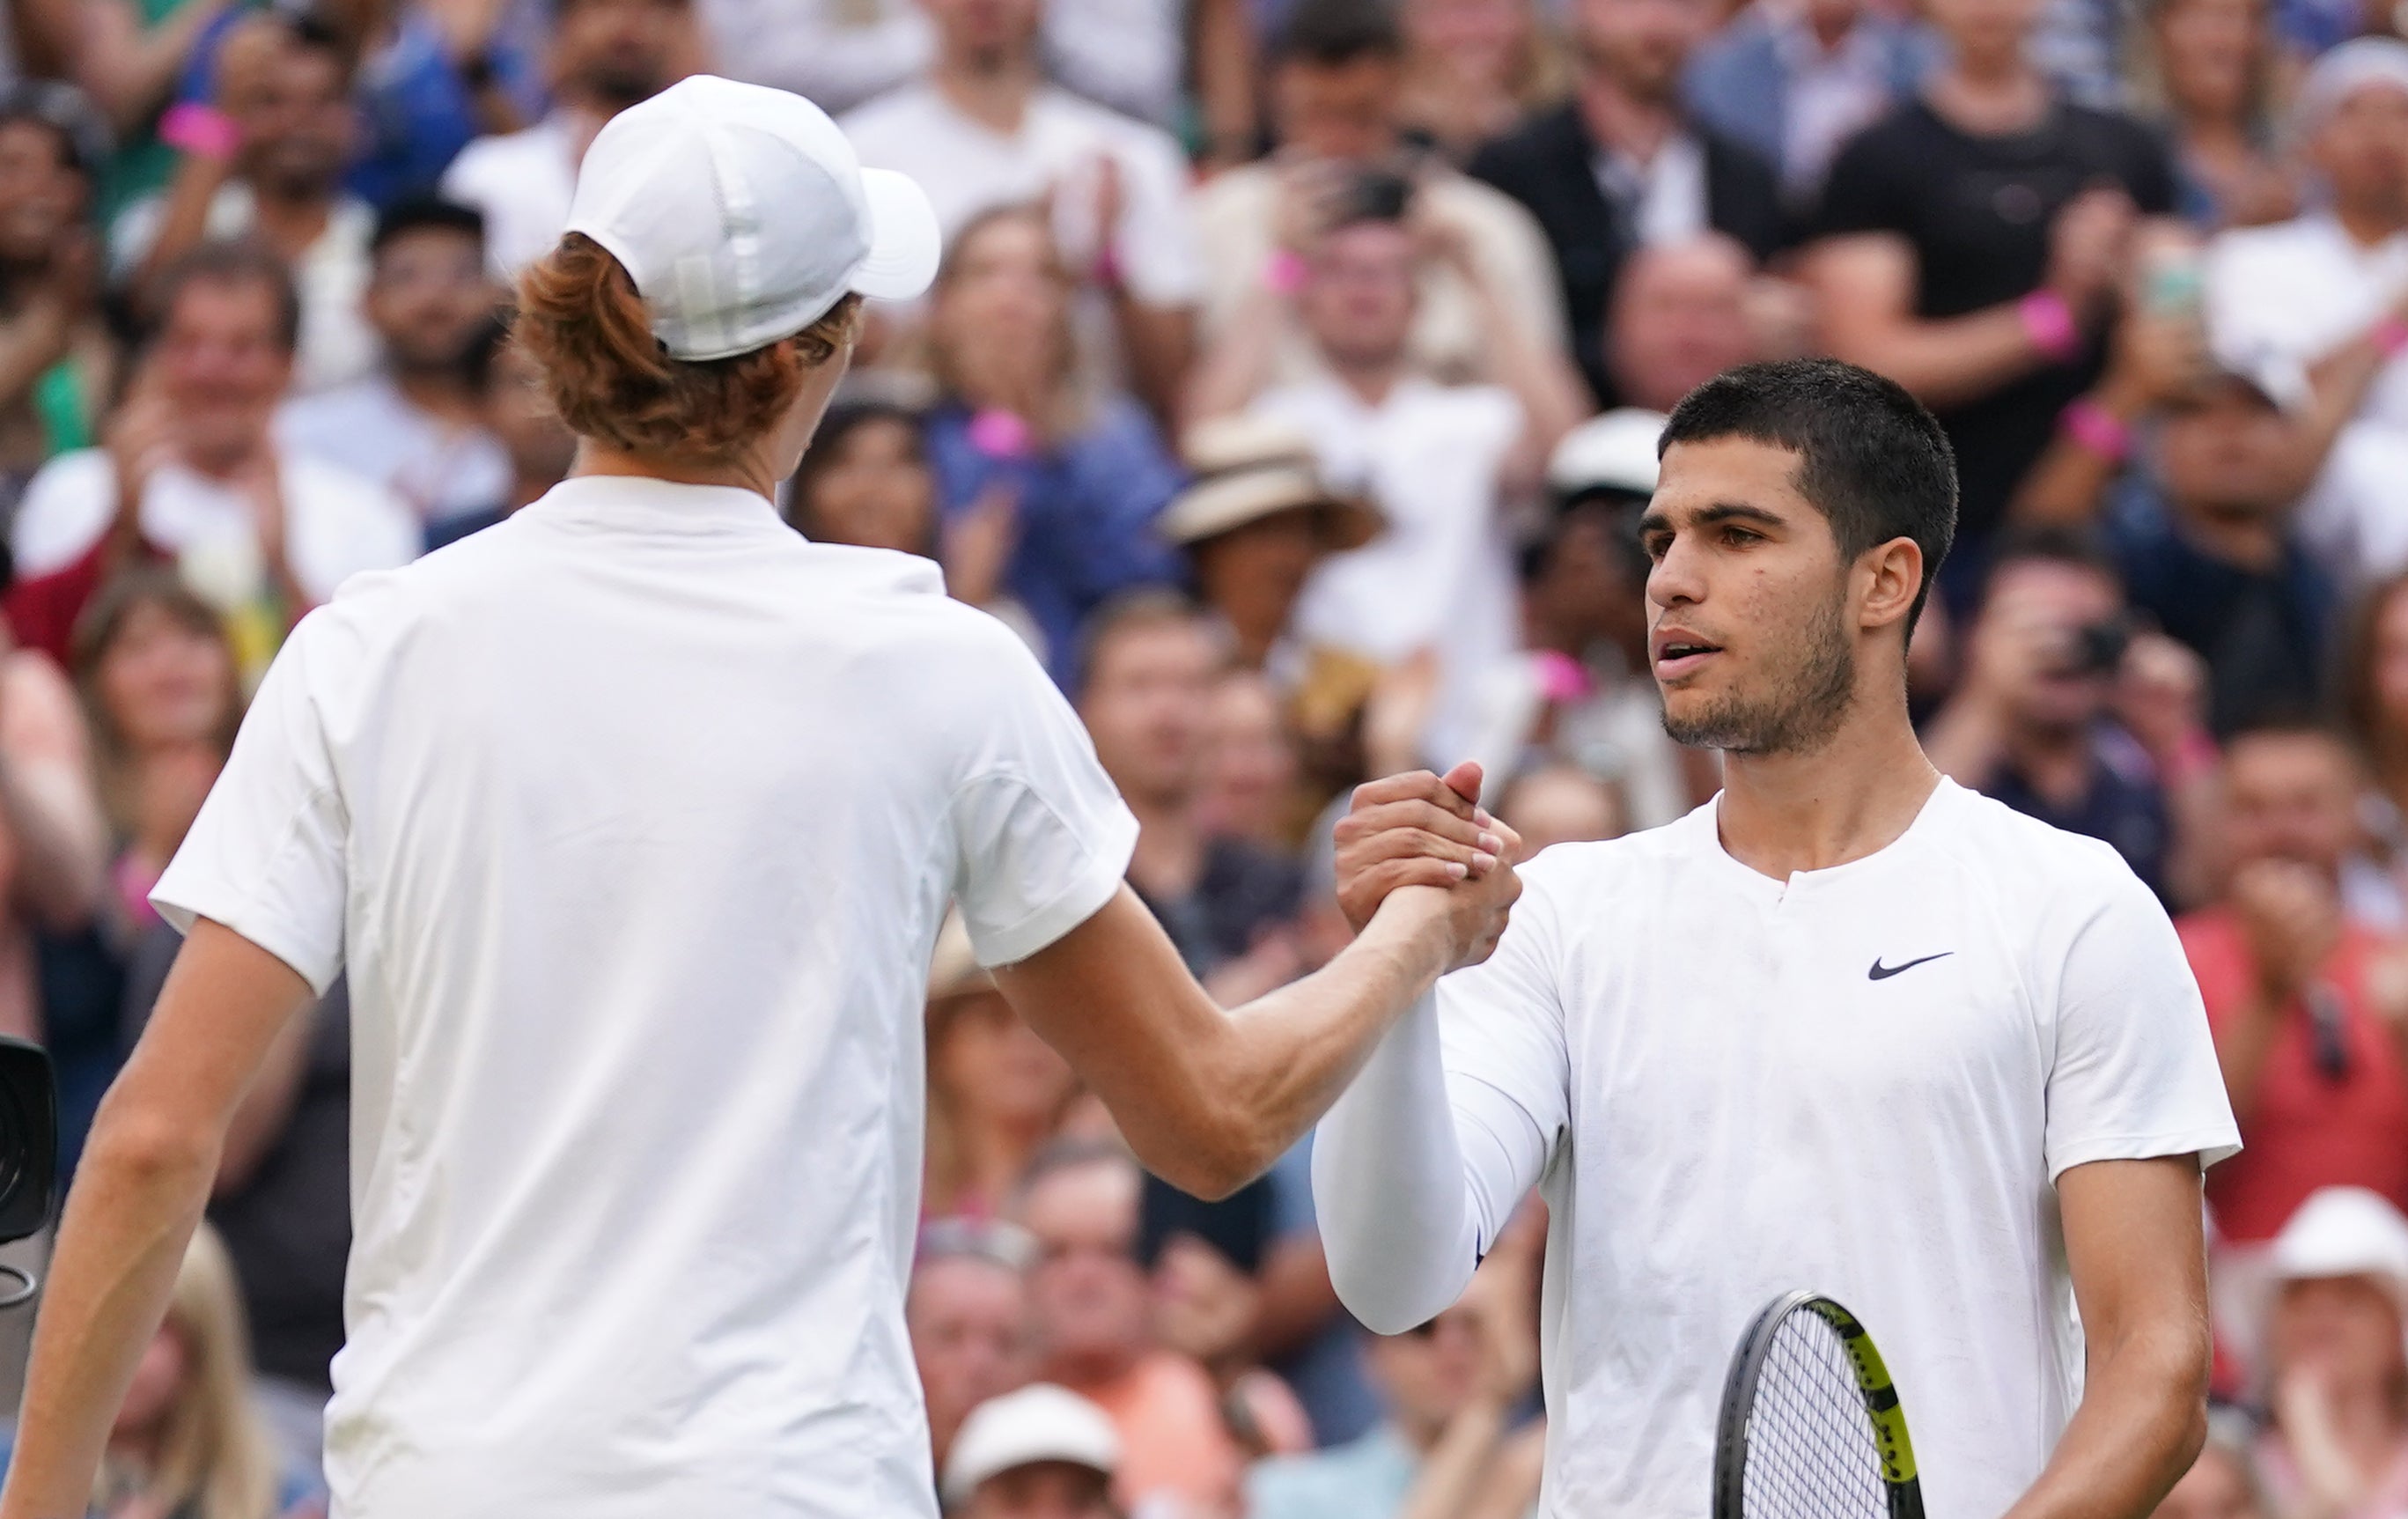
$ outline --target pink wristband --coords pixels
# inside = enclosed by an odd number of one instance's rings
[[[1124,280],[1124,270],[1114,243],[1107,240],[1098,251],[1090,269],[1091,282],[1107,291],[1116,291],[1122,287]]]
[[[1306,261],[1291,250],[1280,249],[1271,253],[1263,266],[1262,279],[1267,288],[1281,295],[1293,295],[1302,288],[1308,274]]]
[[[1034,434],[1028,423],[1017,414],[1001,408],[985,408],[975,414],[968,426],[967,436],[973,448],[990,458],[1000,460],[1017,460],[1026,458],[1033,451]]]
[[[197,102],[183,102],[168,109],[161,119],[157,135],[161,141],[191,155],[222,162],[233,158],[240,146],[240,130],[232,119],[212,107]]]
[[[2128,425],[2093,399],[2081,397],[2069,404],[2059,414],[2059,427],[2066,437],[2084,450],[2110,463],[2120,464],[2130,455],[2131,431]]]
[[[2057,363],[2068,363],[2079,356],[2082,347],[2081,333],[2071,311],[2061,296],[2049,290],[2035,290],[2017,302],[2018,317],[2034,346],[2045,356]]]
[[[2386,316],[2375,324],[2369,335],[2379,354],[2386,360],[2396,357],[2404,350],[2408,350],[2408,321],[2397,316]]]

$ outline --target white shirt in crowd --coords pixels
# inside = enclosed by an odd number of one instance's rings
[[[285,449],[329,462],[384,485],[423,523],[497,508],[509,493],[513,476],[509,455],[497,438],[481,427],[459,427],[411,404],[389,376],[377,372],[337,389],[286,402],[275,419],[276,437]]]
[[[285,509],[287,558],[299,586],[315,600],[328,600],[351,575],[408,564],[423,549],[423,530],[408,509],[375,481],[310,456],[279,447],[279,484]],[[150,545],[178,557],[194,589],[217,605],[230,607],[258,593],[263,568],[253,500],[240,490],[180,464],[168,464],[150,476],[139,506],[139,531]],[[21,579],[45,575],[68,567],[100,542],[116,514],[116,469],[106,450],[89,449],[64,454],[45,465],[29,484],[10,530],[10,546]]]
[[[496,277],[507,280],[553,250],[567,223],[579,164],[575,121],[556,110],[517,133],[479,137],[464,148],[444,173],[439,187],[444,197],[476,208],[483,215],[488,263]]]
[[[294,377],[294,389],[304,394],[346,383],[372,370],[378,360],[380,345],[361,307],[370,279],[376,213],[366,202],[345,193],[336,200],[324,230],[302,255],[294,271],[300,300],[301,317]],[[149,255],[157,239],[165,210],[165,196],[152,193],[128,206],[111,228],[109,255],[113,279],[125,279]],[[256,199],[249,185],[234,179],[215,192],[207,212],[206,234],[212,240],[238,240],[250,235],[256,223]]]
[[[1690,241],[1712,230],[1706,159],[1702,143],[1688,132],[1677,132],[1665,138],[1652,157],[1642,163],[1614,150],[1599,152],[1591,166],[1601,192],[1610,203],[1627,208],[1637,240],[1646,246],[1665,246]]]
[[[933,85],[915,81],[847,114],[840,123],[865,166],[906,172],[927,192],[948,243],[975,216],[990,208],[1033,201],[1060,185],[1066,246],[1095,239],[1070,224],[1092,203],[1095,165],[1107,155],[1117,165],[1123,204],[1116,250],[1129,293],[1145,305],[1166,307],[1193,305],[1202,297],[1203,276],[1187,199],[1187,165],[1182,151],[1168,133],[1049,85],[1035,92],[1017,134],[1000,134],[956,109]]]
[[[1952,1516],[2002,1513],[2042,1469],[2080,1395],[2084,1365],[2054,1183],[2071,1167],[2116,1158],[2230,1154],[2239,1143],[2197,988],[2166,913],[2111,849],[2047,826],[1943,780],[1903,836],[1865,859],[1775,881],[1725,852],[1713,802],[1667,827],[1602,844],[1558,845],[1529,864],[1512,923],[1489,963],[1454,975],[1391,1033],[1315,1137],[1315,1205],[1340,1297],[1372,1327],[1392,1332],[1432,1316],[1462,1291],[1477,1257],[1534,1183],[1551,1209],[1542,1309],[1548,1442],[1541,1514],[1704,1515],[1717,1406],[1728,1356],[1754,1312],[1784,1290],[1817,1288],[1856,1311],[1877,1340],[1907,1409],[1929,1511]]]
[[[2360,246],[2329,213],[2313,212],[2286,222],[2226,231],[2209,242],[2204,267],[2207,326],[2219,352],[2243,357],[2278,352],[2310,365],[2364,334],[2408,292],[2408,234],[2397,235],[2373,247]],[[2408,363],[2395,358],[2377,377],[2359,412],[2361,418],[2408,427]]]
[[[1175,128],[1182,97],[1188,7],[1185,0],[1048,0],[1044,7],[1042,45],[1048,74],[1068,89],[1122,113],[1167,129]]]
[[[1317,567],[1298,601],[1293,630],[1305,643],[1329,645],[1392,666],[1427,648],[1440,656],[1440,693],[1424,744],[1432,762],[1468,752],[1480,726],[1480,679],[1516,646],[1515,589],[1507,535],[1499,515],[1499,473],[1526,423],[1522,408],[1509,391],[1487,385],[1444,386],[1408,377],[1375,408],[1334,379],[1315,380],[1267,392],[1253,408],[1299,427],[1312,439],[1323,478],[1368,494],[1385,513],[1389,529],[1366,547],[1333,555]]]
[[[665,1515],[936,1516],[924,1413],[901,1311],[916,1228],[924,1126],[922,1003],[925,970],[949,897],[958,899],[982,964],[1021,961],[1088,918],[1118,890],[1136,831],[1076,718],[1028,652],[1000,623],[947,597],[934,565],[893,552],[805,543],[760,495],[727,488],[581,477],[492,528],[394,573],[360,579],[294,630],[251,706],[231,760],[153,898],[179,927],[206,915],[265,948],[322,989],[348,972],[354,1043],[353,1244],[326,1440],[335,1512],[357,1519],[500,1512],[534,1519],[653,1519]]]

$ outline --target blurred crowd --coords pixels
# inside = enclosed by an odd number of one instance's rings
[[[2249,1149],[2209,1176],[2221,1407],[2210,1450],[2164,1511],[2186,1519],[2399,1519],[2408,1507],[2408,7],[2353,0],[0,0],[0,1026],[52,1050],[69,1160],[176,948],[145,897],[226,758],[248,693],[293,623],[352,573],[395,566],[501,521],[564,476],[574,447],[509,334],[511,278],[560,236],[581,151],[611,114],[700,69],[796,90],[838,114],[866,163],[911,173],[937,205],[949,251],[924,302],[871,308],[853,376],[781,507],[803,535],[936,557],[953,592],[1021,632],[1071,698],[1141,826],[1130,877],[1207,985],[1234,1004],[1312,969],[1345,941],[1327,843],[1332,811],[1366,776],[1478,758],[1495,808],[1536,848],[1661,825],[1713,795],[1716,762],[1663,736],[1646,658],[1641,509],[1663,413],[1695,383],[1744,362],[1822,351],[1891,374],[1941,415],[1963,468],[1962,532],[1913,650],[1914,701],[1934,762],[1958,781],[2114,847],[2176,915]],[[1462,1304],[1407,1336],[1370,1337],[1336,1303],[1315,1236],[1305,1152],[1228,1201],[1207,1206],[1140,1172],[1096,1105],[948,935],[928,981],[925,1224],[909,1305],[947,1508],[976,1519],[1521,1519],[1537,1495],[1539,1212],[1498,1245]],[[349,1038],[339,986],[244,1102],[201,1239],[114,1433],[97,1511],[118,1519],[257,1519],[310,1512],[348,1241]]]

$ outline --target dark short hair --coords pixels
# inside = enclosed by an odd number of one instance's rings
[[[2052,564],[2090,572],[2122,590],[2123,577],[2115,561],[2094,533],[2071,525],[2037,525],[2012,528],[2000,534],[1993,542],[1983,569],[1983,593],[1985,599],[1991,587],[2003,572],[2018,565],[2035,563]]]
[[[380,257],[391,243],[416,231],[434,230],[456,233],[476,241],[481,251],[486,236],[486,219],[479,208],[434,196],[412,196],[394,203],[380,213],[370,243],[371,257]]]
[[[175,259],[161,276],[155,292],[151,337],[164,326],[184,292],[194,285],[256,285],[267,290],[273,299],[279,344],[289,353],[296,349],[302,318],[300,297],[291,271],[280,258],[257,243],[247,241],[205,242]]]
[[[1738,366],[1697,387],[1676,406],[1658,441],[1659,457],[1673,444],[1737,437],[1784,449],[1800,455],[1795,486],[1828,520],[1844,559],[1899,537],[1911,538],[1923,552],[1923,579],[1903,627],[1910,637],[1954,538],[1957,511],[1957,477],[1952,447],[1937,420],[1900,385],[1870,370],[1831,359],[1811,357]]]
[[[0,126],[27,123],[51,132],[59,150],[59,165],[89,181],[96,179],[105,168],[112,145],[107,120],[83,92],[71,85],[50,80],[28,79],[0,88]]]
[[[896,401],[877,398],[837,402],[824,415],[790,482],[787,496],[787,519],[791,525],[807,532],[811,498],[822,477],[837,464],[848,438],[866,428],[884,424],[901,427],[910,438],[913,451],[925,461],[924,422],[921,412]]]
[[[1401,58],[1405,46],[1392,7],[1384,0],[1297,0],[1274,43],[1273,62],[1327,68],[1347,65],[1368,58],[1387,60]]]
[[[1206,616],[1195,601],[1178,590],[1154,585],[1126,592],[1107,602],[1091,616],[1081,633],[1077,652],[1075,690],[1076,699],[1084,700],[1106,653],[1125,635],[1166,626],[1205,627]]]

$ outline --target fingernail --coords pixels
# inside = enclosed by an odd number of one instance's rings
[[[1462,863],[1450,861],[1446,863],[1446,870],[1451,878],[1456,880],[1463,880],[1468,874],[1468,869]]]
[[[1494,868],[1499,862],[1495,854],[1483,853],[1475,855],[1474,863],[1483,872]]]
[[[1477,825],[1484,829],[1494,827],[1497,820],[1485,809],[1476,809],[1473,820]]]
[[[1484,833],[1479,836],[1478,843],[1481,849],[1491,854],[1500,854],[1502,848],[1502,838],[1492,833]]]

